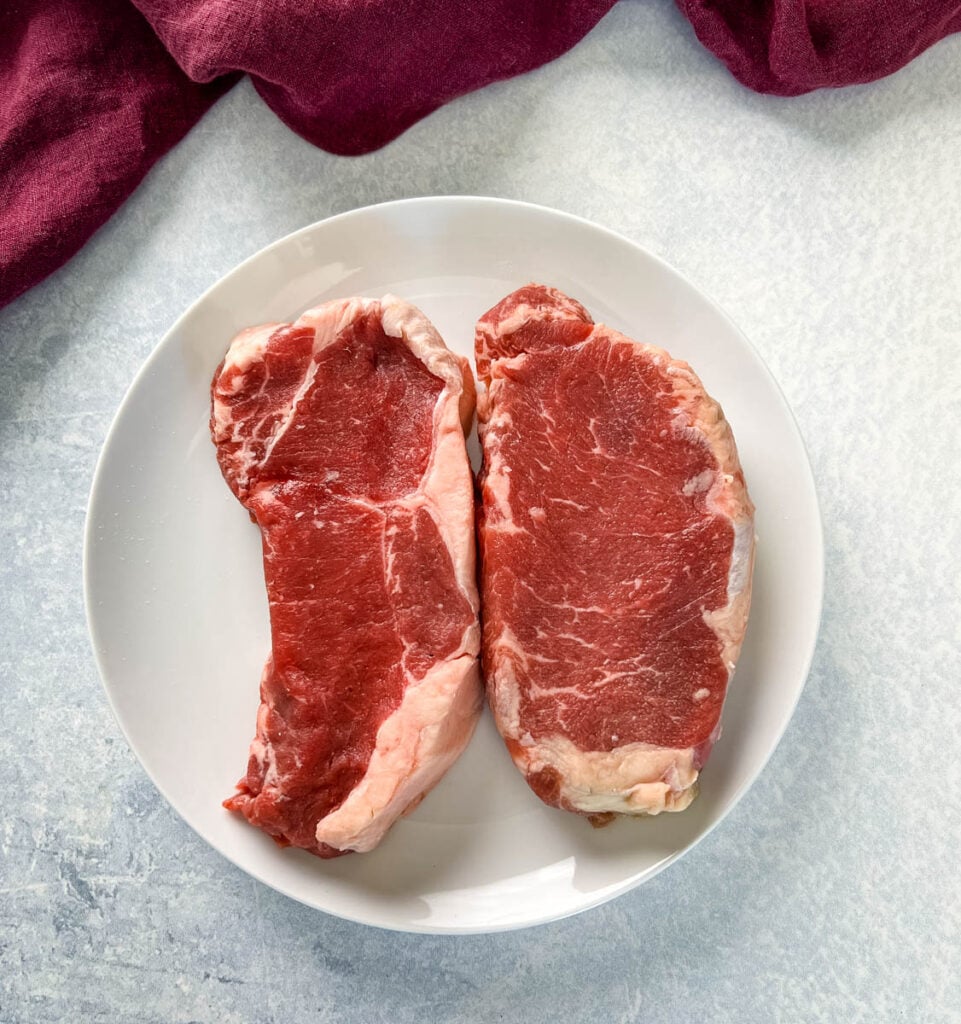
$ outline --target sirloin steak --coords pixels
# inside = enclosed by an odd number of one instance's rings
[[[422,312],[389,295],[380,301],[356,298],[334,301],[307,312],[292,324],[271,324],[242,331],[233,341],[212,385],[211,431],[224,478],[261,530],[272,646],[260,683],[261,701],[246,774],[225,804],[285,845],[292,844],[324,857],[373,848],[398,817],[413,807],[447,770],[469,741],[481,709],[472,479],[463,435],[473,419],[474,387],[468,363],[450,352]]]
[[[495,720],[515,763],[542,801],[605,822],[615,813],[636,815],[682,810],[695,798],[698,773],[719,733],[722,702],[741,647],[749,610],[754,548],[753,514],[730,427],[689,366],[654,346],[637,342],[593,321],[581,305],[557,290],[532,284],[513,292],[480,319],[476,332],[479,428],[483,452],[479,524],[484,672]]]

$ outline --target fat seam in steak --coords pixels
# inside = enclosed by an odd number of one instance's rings
[[[594,321],[580,304],[557,290],[532,284],[510,294],[480,319],[476,332],[479,429],[483,452],[479,525],[484,673],[495,720],[515,763],[542,801],[605,823],[614,814],[653,814],[684,809],[696,795],[698,774],[720,732],[721,709],[747,626],[754,555],[753,513],[730,427],[690,367],[660,348],[635,341]]]
[[[211,431],[224,478],[261,530],[272,648],[260,682],[261,701],[246,774],[225,804],[285,845],[292,844],[324,857],[373,848],[399,816],[411,809],[444,773],[468,743],[481,709],[472,481],[464,437],[473,417],[474,385],[467,361],[451,353],[423,313],[394,296],[379,301],[356,298],[334,301],[307,312],[292,324],[271,324],[243,331],[234,339],[212,385]]]

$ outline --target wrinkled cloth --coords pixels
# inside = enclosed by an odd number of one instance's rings
[[[758,92],[793,97],[821,88],[863,84],[894,73],[944,36],[961,30],[961,2],[957,0],[676,0],[678,7],[690,21],[700,42],[721,59],[739,82]]]
[[[5,0],[0,0],[0,307],[28,289],[69,259],[123,202],[161,155],[177,142],[239,75],[203,85],[192,81],[160,43],[147,21],[125,0]]]
[[[0,10],[0,305],[10,301],[68,260],[126,199],[151,167],[244,72],[250,75],[259,94],[283,121],[309,141],[336,154],[362,154],[382,146],[442,104],[493,81],[524,73],[563,54],[593,28],[617,0],[134,0],[9,0]],[[943,36],[961,30],[961,0],[676,0],[701,42],[725,63],[737,80],[757,91],[785,95],[869,81],[896,70]]]

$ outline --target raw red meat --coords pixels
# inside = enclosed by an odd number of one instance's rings
[[[294,324],[269,324],[237,335],[213,380],[211,430],[224,478],[261,528],[273,647],[261,679],[261,702],[246,775],[225,805],[278,839],[325,857],[373,848],[394,821],[436,783],[468,742],[481,708],[472,483],[464,436],[473,416],[474,386],[467,362],[451,353],[422,313],[391,295],[380,301],[354,298],[332,302],[302,315]]]
[[[722,702],[743,641],[749,608],[754,546],[753,515],[730,427],[689,366],[655,346],[639,343],[593,321],[582,305],[553,289],[531,284],[507,296],[477,324],[478,415],[484,458],[479,526],[484,669],[491,706],[509,752],[535,792],[549,804],[586,814],[599,825],[616,813],[649,814],[685,808],[695,796],[698,773],[719,733]]]

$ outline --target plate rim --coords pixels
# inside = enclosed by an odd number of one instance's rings
[[[459,194],[418,196],[393,200],[348,209],[305,225],[254,251],[212,283],[178,316],[155,343],[126,388],[104,436],[91,479],[86,505],[82,549],[82,573],[85,625],[102,687],[115,720],[139,766],[175,814],[209,847],[243,873],[304,906],[353,923],[404,934],[461,935],[510,932],[563,920],[599,906],[644,884],[691,851],[727,819],[766,768],[793,719],[808,680],[816,651],[824,612],[825,558],[823,514],[810,454],[796,416],[779,383],[758,350],[724,309],[688,276],[647,247],[620,232],[582,216],[542,204],[483,195]],[[95,511],[102,494],[108,456],[122,420],[136,392],[170,338],[215,291],[267,254],[331,223],[403,208],[471,205],[506,207],[558,219],[598,233],[619,244],[625,244],[691,289],[736,336],[771,385],[798,442],[807,487],[813,497],[814,511],[811,541],[816,543],[816,613],[812,634],[806,642],[802,679],[777,730],[772,732],[762,758],[730,798],[722,814],[685,845],[673,851],[656,864],[631,875],[579,905],[559,912],[546,912],[526,920],[484,925],[397,923],[369,918],[319,906],[259,871],[239,863],[184,816],[153,771],[148,768],[128,730],[108,682],[98,643],[98,631],[94,618],[91,567],[96,540]]]

